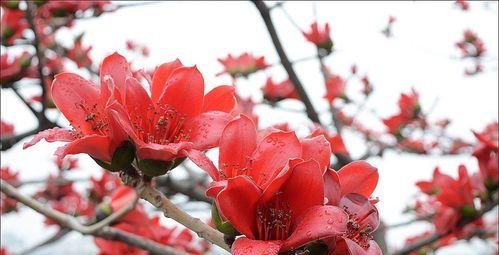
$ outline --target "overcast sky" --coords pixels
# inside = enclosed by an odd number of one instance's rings
[[[399,94],[413,87],[420,92],[423,109],[437,102],[430,119],[449,118],[452,122],[451,133],[472,140],[471,129],[479,130],[492,121],[498,121],[498,3],[472,3],[470,11],[464,13],[451,2],[317,2],[316,7],[319,22],[330,22],[332,35],[337,51],[325,61],[333,71],[346,76],[352,64],[356,63],[361,73],[367,73],[374,86],[375,91],[368,105],[385,117],[394,113]],[[247,51],[257,55],[264,55],[269,63],[277,63],[278,59],[265,27],[256,9],[250,2],[166,2],[137,7],[125,8],[98,18],[79,21],[71,31],[62,31],[58,38],[65,40],[69,35],[85,31],[84,44],[93,45],[92,55],[98,64],[105,55],[116,51],[123,52],[127,38],[149,46],[151,53],[150,59],[134,63],[148,68],[179,58],[185,65],[198,65],[208,87],[232,82],[229,77],[214,75],[223,69],[216,59],[231,53],[238,54]],[[426,157],[388,153],[383,158],[370,160],[380,169],[381,180],[375,195],[380,197],[379,206],[382,218],[388,223],[394,223],[407,219],[401,212],[416,192],[414,181],[430,178],[433,168],[438,165],[445,172],[455,175],[458,165],[463,163],[475,170],[475,161],[468,156]],[[53,167],[50,157],[58,144],[43,143],[23,152],[20,144],[2,155],[2,165],[20,170],[23,178],[45,177]],[[12,242],[19,248],[28,246],[46,235],[40,216],[28,211],[22,211],[22,218],[17,215],[2,217],[2,245]],[[487,50],[484,62],[484,72],[474,77],[465,77],[462,72],[470,64],[459,59],[459,53],[454,46],[466,28],[474,30],[483,40]],[[314,55],[315,49],[287,19],[282,10],[276,8],[272,14],[285,48],[292,60]],[[317,62],[312,60],[295,65],[317,109],[327,110],[327,105],[323,99],[324,89]],[[1,118],[15,124],[19,131],[27,130],[35,124],[29,111],[23,108],[11,93],[2,91],[1,99]],[[283,69],[278,66],[238,81],[241,94],[257,99],[261,97],[259,90],[268,76],[280,80],[286,78]],[[289,121],[294,128],[303,130],[309,124],[305,115],[279,112],[264,106],[257,109],[263,126]],[[300,27],[306,30],[314,19],[313,4],[309,2],[291,2],[283,5]],[[389,243],[399,247],[407,236],[418,233],[429,226],[415,223],[412,227],[398,229],[388,233]],[[485,249],[474,241],[473,246],[464,246],[457,249],[443,249],[437,254],[467,254]],[[82,176],[97,175],[100,171],[94,163],[82,156],[82,169],[78,174]],[[388,39],[381,34],[390,14],[398,18],[393,27],[393,37]],[[355,154],[364,151],[363,144],[355,141],[347,143],[347,147]],[[299,109],[301,105],[296,102],[283,102],[286,106]],[[66,244],[82,242],[77,235],[67,240]],[[23,237],[28,230],[34,236],[27,241]],[[366,118],[366,126],[378,125]],[[25,90],[26,94],[34,94],[35,90]],[[90,244],[87,251],[96,251]],[[324,121],[328,122],[329,116],[323,115]]]

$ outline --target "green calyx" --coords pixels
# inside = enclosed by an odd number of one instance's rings
[[[103,168],[108,170],[112,172],[116,172],[124,169],[129,167],[133,161],[135,157],[135,147],[132,142],[127,140],[120,145],[115,151],[112,158],[111,162],[106,162],[92,157],[97,164]]]
[[[143,160],[138,160],[138,167],[139,169],[145,176],[154,177],[166,174],[169,170],[171,170],[175,163],[175,161],[174,160],[168,161],[157,160],[151,159],[141,159]]]
[[[477,212],[476,208],[472,205],[464,205],[460,210],[461,215],[463,218],[474,217],[477,213]]]
[[[217,229],[223,233],[229,236],[236,236],[240,234],[228,221],[223,221],[223,220],[219,214],[218,211],[216,204],[214,203],[212,206],[211,212],[213,221]]]

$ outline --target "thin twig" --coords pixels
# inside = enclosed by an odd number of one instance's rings
[[[26,255],[31,253],[39,249],[58,241],[59,240],[66,235],[72,231],[66,228],[62,228],[52,236],[49,238],[25,250],[16,254],[21,255]]]
[[[451,229],[441,234],[434,234],[428,237],[414,242],[393,253],[393,255],[401,255],[410,254],[410,253],[418,250],[423,247],[430,245],[444,237],[452,233],[453,229]],[[487,204],[473,217],[466,218],[457,224],[457,227],[462,227],[478,219],[488,212],[495,208],[497,205],[497,201],[492,201]]]
[[[423,215],[425,216],[416,217],[416,218],[401,222],[385,226],[389,229],[397,228],[400,227],[412,224],[413,223],[421,221],[426,221],[431,220],[434,216],[434,214]]]
[[[163,194],[143,181],[139,182],[136,187],[138,193],[141,198],[147,201],[163,212],[165,216],[175,220],[196,233],[200,237],[230,252],[230,247],[225,243],[223,234],[206,224],[198,218],[193,217],[180,209],[174,204]]]
[[[110,240],[123,242],[151,252],[154,254],[171,255],[186,255],[186,253],[144,238],[140,236],[117,229],[109,227],[108,224],[118,219],[136,206],[137,199],[127,206],[112,214],[101,221],[89,226],[82,225],[76,218],[53,209],[44,205],[32,198],[24,195],[11,185],[3,180],[0,180],[0,187],[2,192],[8,196],[18,201],[49,218],[55,221],[63,227],[74,230],[86,235],[91,235]]]
[[[295,71],[281,43],[271,17],[269,9],[263,1],[253,1],[257,9],[258,9],[270,35],[275,48],[280,58],[282,64],[287,73],[290,80],[294,86],[300,98],[306,107],[307,116],[314,122],[321,124],[320,119],[304,88]]]

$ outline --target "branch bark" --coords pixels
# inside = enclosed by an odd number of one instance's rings
[[[91,235],[109,240],[123,242],[140,248],[149,251],[154,254],[169,255],[187,255],[187,253],[176,250],[172,248],[144,238],[140,236],[120,230],[109,227],[108,225],[112,222],[118,219],[135,207],[136,200],[132,203],[107,217],[101,221],[89,226],[84,226],[75,218],[69,215],[62,213],[44,205],[32,198],[24,195],[21,193],[14,187],[3,180],[0,180],[0,190],[6,195],[20,202],[47,217],[55,221],[63,227],[74,230],[86,235]]]
[[[147,201],[164,213],[165,217],[168,217],[180,223],[196,233],[199,237],[203,238],[216,245],[230,252],[230,247],[225,241],[222,233],[211,227],[206,224],[198,218],[193,217],[180,209],[174,204],[163,194],[143,181],[141,181],[135,185],[138,193],[141,198]]]
[[[436,233],[428,237],[414,242],[393,253],[393,255],[405,255],[418,250],[426,246],[430,245],[444,237],[452,233],[453,229],[441,234]],[[457,224],[457,227],[462,227],[478,219],[488,212],[495,208],[498,203],[497,199],[488,203],[473,217],[466,218]]]
[[[300,98],[305,105],[308,118],[314,122],[321,124],[319,117],[306,92],[294,69],[292,64],[289,59],[277,34],[277,32],[270,15],[270,10],[263,1],[253,1],[261,16],[264,21],[273,43],[276,50],[280,58],[282,64],[284,68],[287,73],[290,80],[294,86]]]

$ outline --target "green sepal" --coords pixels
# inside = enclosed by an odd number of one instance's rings
[[[111,167],[110,163],[97,159],[93,157],[91,157],[99,166],[103,168],[112,172],[116,172],[111,169]]]
[[[123,142],[114,152],[110,166],[110,170],[113,171],[119,171],[124,169],[131,165],[135,157],[135,147],[132,142],[127,140],[128,141]]]
[[[320,241],[315,241],[317,242],[311,242],[304,246],[304,252],[307,252],[308,250],[308,253],[303,253],[305,254],[324,255],[328,254],[328,247],[324,242]]]
[[[478,213],[475,207],[471,205],[464,205],[460,210],[461,215],[463,218],[474,217]]]
[[[227,221],[223,221],[218,212],[217,206],[214,202],[211,209],[212,218],[215,225],[218,230],[227,235],[232,236],[236,236],[241,234]]]
[[[18,9],[19,1],[20,0],[7,0],[6,2],[5,0],[5,4],[4,6],[9,9],[14,10]]]
[[[171,170],[174,164],[174,161],[165,161],[150,159],[143,159],[138,161],[138,167],[141,172],[145,175],[150,177],[154,177],[166,174],[169,170]]]

